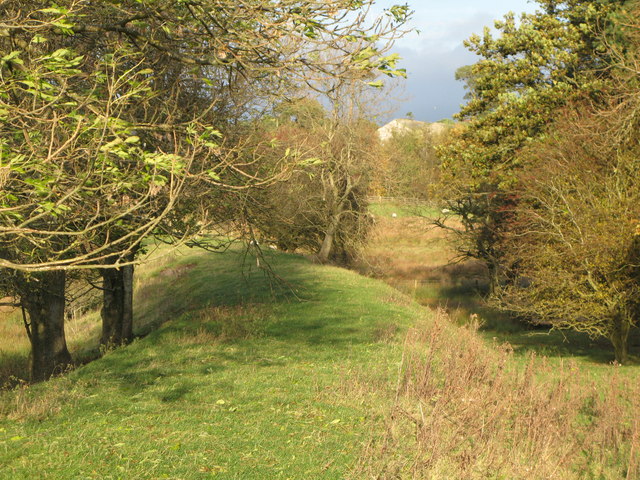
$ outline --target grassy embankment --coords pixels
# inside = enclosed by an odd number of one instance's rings
[[[155,259],[140,268],[136,288],[137,325],[164,325],[128,346],[48,383],[4,392],[0,398],[0,477],[10,479],[140,478],[205,479],[469,478],[602,479],[635,478],[639,473],[638,387],[608,367],[613,380],[582,374],[574,364],[562,369],[532,357],[523,370],[508,347],[489,349],[473,330],[454,327],[443,315],[428,311],[387,285],[338,268],[316,266],[300,257],[275,253],[270,262],[294,289],[272,286],[259,269],[241,274],[242,257],[233,251],[222,255],[187,250]],[[91,349],[95,333],[95,321],[81,320],[84,333],[75,340],[81,349]]]
[[[114,351],[66,376],[41,385],[4,392],[0,425],[0,478],[30,478],[209,478],[217,472],[222,478],[340,478],[360,451],[363,439],[382,412],[382,399],[393,389],[399,346],[390,341],[397,331],[423,312],[391,287],[341,269],[314,266],[298,256],[278,255],[272,259],[274,267],[294,286],[296,299],[286,287],[272,288],[260,270],[242,277],[240,255],[232,252],[222,255],[185,251],[140,267],[136,290],[138,323],[169,322],[127,348]],[[373,394],[360,393],[364,385],[381,387]],[[83,348],[87,348],[93,335],[85,335]]]

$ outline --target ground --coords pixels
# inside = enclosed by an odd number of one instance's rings
[[[431,309],[419,304],[422,288],[442,300],[441,288],[455,284],[459,268],[470,278],[481,273],[467,267],[449,267],[442,263],[444,240],[421,219],[399,210],[393,224],[379,218],[377,236],[370,248],[380,261],[368,267],[409,294],[382,282],[341,268],[316,265],[298,255],[267,251],[269,263],[284,282],[275,280],[239,247],[220,254],[188,249],[153,251],[148,261],[138,269],[135,283],[137,340],[59,378],[35,386],[23,385],[0,393],[0,479],[159,479],[352,479],[521,478],[545,480],[639,478],[640,400],[636,366],[622,369],[589,358],[533,355],[478,334],[475,326],[458,328],[444,309]],[[71,320],[70,333],[74,354],[92,358],[99,332],[96,312]],[[24,361],[25,351],[11,335],[20,333],[21,317],[4,318],[3,351],[11,347],[15,366]],[[475,289],[474,281],[459,288]]]

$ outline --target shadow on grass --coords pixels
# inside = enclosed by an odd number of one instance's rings
[[[184,320],[173,329],[187,329],[193,312],[214,310],[221,307],[237,307],[241,305],[255,304],[264,305],[273,303],[298,301],[295,291],[305,290],[299,285],[291,285],[274,278],[268,270],[256,268],[253,259],[245,259],[240,251],[229,251],[223,254],[213,254],[198,250],[186,250],[182,253],[154,260],[137,270],[134,315],[135,334],[137,338],[148,336],[170,321]],[[0,352],[0,388],[8,389],[23,384],[28,378],[28,347],[20,351]],[[204,327],[199,319],[196,323],[205,329],[204,333],[214,337],[216,341],[247,337],[256,333],[247,329],[261,328],[245,314],[236,311],[239,320],[247,320],[246,325],[238,321],[233,325],[213,321]],[[76,366],[86,365],[102,356],[95,334],[75,342],[73,355]],[[298,257],[279,254],[270,254],[269,261],[279,266],[288,274],[299,269],[299,264],[306,262]],[[124,381],[145,386],[148,382],[147,377],[158,372],[142,373]],[[139,363],[137,359],[129,365],[125,363],[120,366],[124,371]],[[111,363],[110,354],[104,358],[107,363]],[[233,312],[226,312],[226,317],[234,317]],[[150,341],[161,341],[159,336]]]
[[[199,255],[197,262],[189,255],[152,273],[138,292],[138,332],[146,338],[137,340],[128,348],[108,352],[97,364],[89,364],[78,373],[79,377],[100,379],[101,383],[109,383],[129,397],[148,392],[167,404],[199,390],[199,386],[188,381],[189,376],[211,375],[212,383],[226,370],[248,365],[259,370],[283,367],[302,358],[312,362],[338,358],[349,355],[354,345],[369,345],[375,342],[381,326],[389,324],[397,309],[405,308],[380,299],[393,292],[389,287],[341,269],[313,265],[300,256],[278,254],[270,258],[271,265],[288,283],[279,282],[257,269],[242,271],[239,267],[243,258],[233,252],[223,255]],[[179,278],[161,274],[167,267],[181,273]]]
[[[609,341],[604,338],[591,339],[587,334],[570,330],[551,329],[549,325],[535,325],[513,317],[507,313],[491,307],[483,299],[487,293],[486,285],[475,280],[449,286],[446,282],[429,282],[414,291],[416,301],[432,308],[442,308],[448,312],[453,321],[460,325],[468,323],[472,315],[477,315],[481,322],[480,333],[490,341],[498,344],[509,343],[515,352],[522,355],[534,352],[539,355],[562,358],[581,357],[590,362],[600,364],[608,364],[614,361],[613,349]],[[640,330],[634,329],[629,342],[632,355],[637,352],[640,345]]]
[[[276,321],[268,321],[268,327],[260,334],[286,341],[296,341],[309,345],[336,344],[367,341],[358,328],[345,324],[345,319],[352,315],[354,297],[362,296],[363,292],[351,292],[343,277],[352,275],[338,269],[332,271],[326,267],[315,266],[299,256],[279,253],[271,255],[267,259],[279,278],[274,277],[262,269],[242,267],[242,254],[235,252],[230,252],[224,255],[202,256],[201,261],[194,263],[192,258],[187,257],[183,260],[192,266],[175,282],[158,274],[140,290],[139,296],[145,299],[141,302],[137,317],[138,333],[142,335],[148,334],[160,325],[172,320],[179,321],[164,328],[162,334],[169,334],[173,328],[182,331],[189,328],[190,312],[209,309],[230,308],[252,305],[259,305],[272,311],[270,315],[278,317]],[[257,311],[244,313],[239,310],[236,314],[246,316],[257,315]],[[207,327],[200,327],[216,330],[214,321]],[[375,310],[364,317],[377,317]],[[336,277],[334,281],[328,280],[327,275]],[[160,342],[161,336],[150,340]],[[177,269],[173,263],[170,268]]]

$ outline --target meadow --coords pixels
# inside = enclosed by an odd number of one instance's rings
[[[631,479],[640,476],[640,390],[637,385],[637,367],[617,368],[602,362],[586,368],[584,359],[530,354],[478,332],[480,316],[459,327],[444,308],[419,305],[416,292],[403,293],[382,281],[340,268],[316,265],[301,256],[268,251],[267,258],[278,280],[239,247],[220,254],[182,248],[178,250],[158,249],[138,270],[136,283],[137,341],[48,382],[31,386],[23,382],[0,393],[0,477],[10,479],[158,479],[295,479],[436,478]],[[70,330],[75,356],[87,360],[97,355],[98,315],[95,311],[72,321]],[[19,368],[27,353],[18,340],[21,317],[15,313],[3,321],[5,332],[2,359]],[[422,219],[409,216],[393,219],[421,225]],[[425,246],[416,241],[414,255],[424,254]],[[410,261],[409,248],[403,258]]]

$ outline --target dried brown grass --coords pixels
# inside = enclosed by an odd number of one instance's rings
[[[607,383],[592,384],[581,376],[574,364],[551,368],[543,360],[531,355],[524,369],[516,367],[510,346],[490,348],[476,335],[477,325],[462,329],[452,327],[444,312],[439,312],[435,321],[410,330],[406,338],[394,405],[387,417],[386,433],[368,444],[353,478],[398,479],[477,479],[484,478],[534,479],[640,479],[639,459],[640,455],[639,435],[640,387],[618,378],[612,366],[612,376]]]
[[[459,286],[461,282],[475,284],[486,279],[486,269],[481,262],[474,261],[456,262],[457,254],[446,231],[440,228],[434,227],[429,219],[417,217],[409,217],[395,219],[379,218],[364,254],[365,262],[357,268],[362,273],[382,278],[393,286],[401,288],[409,283],[430,284],[437,284],[442,287]],[[447,222],[454,226],[455,220],[451,219]]]
[[[46,388],[33,387],[24,381],[10,391],[0,392],[0,416],[13,421],[41,421],[56,414],[64,408],[74,405],[83,395],[79,393],[81,389],[77,383],[73,384],[68,378],[63,377],[54,382],[49,382]]]

